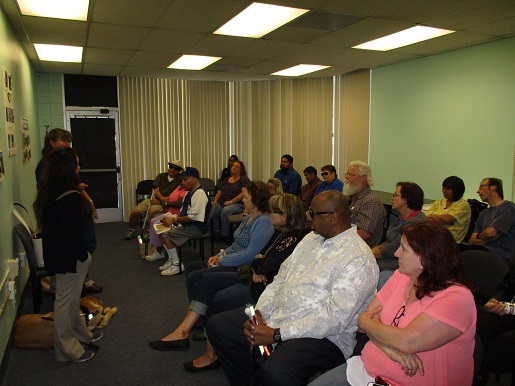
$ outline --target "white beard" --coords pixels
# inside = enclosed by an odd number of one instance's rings
[[[348,182],[347,184],[345,184],[343,189],[343,193],[346,197],[350,197],[355,194],[359,192],[361,190],[361,186],[358,184],[354,185],[350,185]]]

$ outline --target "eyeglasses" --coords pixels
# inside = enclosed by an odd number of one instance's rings
[[[399,194],[394,193],[393,195],[392,193],[392,198],[399,197],[403,197],[401,196],[403,195]]]
[[[275,213],[276,214],[284,214],[284,212],[278,211],[269,211],[268,214],[270,215]]]
[[[403,306],[401,306],[393,320],[391,324],[392,326],[397,327],[398,327],[399,321],[402,316],[404,316],[406,307],[404,304]]]
[[[182,171],[183,169],[179,167],[175,166],[173,166],[169,165],[169,169],[172,169],[178,171]]]
[[[315,217],[319,215],[329,214],[333,214],[336,212],[316,212],[309,208],[308,211],[309,215],[314,219]]]
[[[326,176],[330,173],[328,172],[322,172],[321,174],[322,176]]]
[[[483,188],[491,186],[492,185],[486,184],[480,184],[479,187],[479,189],[483,189]]]
[[[345,176],[348,177],[363,176],[358,174],[352,173],[347,173],[349,172],[345,173]]]

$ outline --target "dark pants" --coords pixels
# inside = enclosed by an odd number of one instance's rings
[[[207,325],[208,337],[214,348],[217,356],[231,384],[235,386],[246,385],[305,385],[313,374],[319,371],[342,363],[346,360],[338,347],[327,339],[300,338],[286,341],[279,345],[265,363],[260,366],[254,361],[248,342],[243,332],[243,324],[249,318],[244,314],[244,309],[240,308],[218,314],[210,318]]]
[[[477,332],[481,339],[483,345],[484,351],[480,374],[484,377],[490,372],[506,372],[513,368],[515,361],[515,316],[511,315],[500,316],[494,313],[486,311],[482,306],[478,306],[477,325]]]

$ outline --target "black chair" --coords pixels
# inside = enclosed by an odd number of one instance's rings
[[[214,256],[214,238],[212,233],[212,229],[213,219],[215,208],[213,205],[210,212],[208,221],[209,227],[206,233],[197,237],[189,239],[189,242],[198,240],[200,245],[199,250],[199,254],[202,260],[204,260],[204,240],[209,239],[211,240],[211,256]],[[177,247],[177,250],[179,258],[179,266],[180,274],[182,274],[182,247]]]
[[[32,289],[32,293],[34,309],[34,313],[40,313],[40,305],[42,302],[42,294],[41,277],[54,276],[47,271],[45,267],[38,267],[31,236],[24,226],[21,224],[17,224],[14,228],[15,233],[16,233],[21,241],[26,253],[27,259],[29,265],[30,273],[29,277]]]
[[[137,185],[135,193],[136,200],[136,204],[140,203],[142,200],[150,198],[152,193],[152,188],[153,180],[141,180]]]
[[[481,306],[490,299],[495,290],[497,285],[502,281],[504,277],[509,271],[509,266],[505,261],[496,255],[490,252],[479,250],[467,250],[460,253],[463,261],[465,274],[471,281],[474,287],[473,292],[477,304]]]
[[[216,195],[217,192],[217,188],[214,181],[212,179],[208,178],[200,178],[199,181],[201,185],[211,199],[212,198]]]

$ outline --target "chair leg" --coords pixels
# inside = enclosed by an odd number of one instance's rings
[[[200,256],[203,261],[204,259],[204,241],[205,240],[201,239],[199,241],[200,246],[199,244]]]
[[[33,301],[34,313],[39,315],[40,311],[40,304],[42,297],[41,291],[42,291],[40,282],[38,278],[34,275],[31,277],[32,293]]]
[[[179,263],[179,274],[182,275],[182,249],[181,247],[177,247],[178,251]]]

